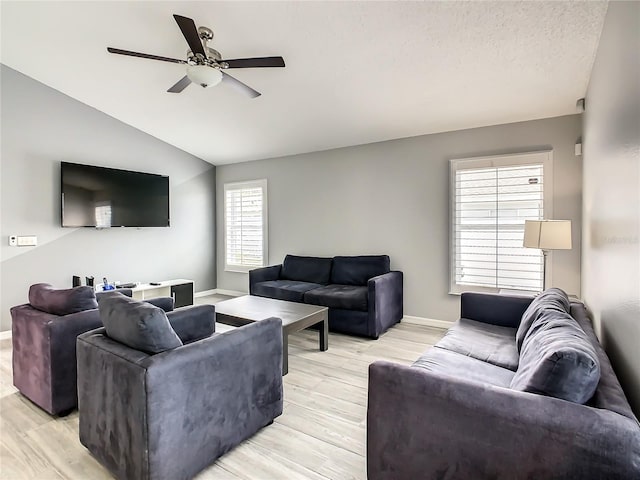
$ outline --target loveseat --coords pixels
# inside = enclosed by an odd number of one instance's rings
[[[286,255],[282,264],[251,270],[249,274],[250,295],[253,295],[328,307],[329,331],[359,335],[376,339],[390,327],[401,320],[403,315],[403,274],[399,271],[391,271],[389,255],[338,256],[329,258]]]
[[[209,304],[182,308],[166,315],[157,307],[119,295],[106,298],[99,303],[100,314],[104,327],[81,334],[77,340],[78,371],[79,441],[119,480],[185,480],[191,478],[222,455],[273,421],[283,410],[282,361],[282,321],[278,318],[270,318],[220,334],[215,333],[215,307]]]
[[[12,362],[13,384],[24,396],[52,415],[66,415],[77,406],[76,349],[76,338],[79,334],[102,326],[98,311],[98,300],[110,292],[96,294],[92,287],[82,286],[66,289],[56,289],[46,283],[39,283],[31,286],[28,293],[29,303],[10,308],[12,319]],[[172,311],[175,303],[170,296],[146,300],[168,312]],[[127,296],[132,296],[132,289],[120,289],[117,291]]]
[[[428,349],[411,367],[378,360],[370,365],[367,424],[367,467],[369,480],[396,479],[524,479],[627,480],[640,478],[640,425],[632,412],[608,359],[597,340],[582,303],[568,301],[564,292],[552,288],[535,299],[488,294],[464,293],[461,299],[461,317],[435,346]]]

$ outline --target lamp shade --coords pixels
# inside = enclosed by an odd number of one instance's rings
[[[187,77],[193,82],[205,88],[216,85],[222,81],[222,73],[219,69],[205,65],[191,65],[187,67]]]
[[[523,247],[536,248],[545,250],[572,249],[571,230],[571,220],[526,220],[525,225],[524,238]]]

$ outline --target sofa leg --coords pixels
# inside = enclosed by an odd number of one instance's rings
[[[65,417],[72,413],[75,409],[75,407],[65,410],[62,411],[57,414],[58,417]]]

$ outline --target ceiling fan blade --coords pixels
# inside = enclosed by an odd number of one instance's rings
[[[194,54],[200,54],[207,58],[206,54],[193,19],[174,14],[173,16],[182,32],[190,48]]]
[[[169,89],[168,88],[167,92],[172,93],[179,93],[181,92],[188,86],[192,83],[190,79],[185,75],[182,79],[181,79]]]
[[[233,87],[246,94],[252,98],[255,98],[261,95],[261,93],[253,89],[247,85],[233,77],[229,75],[224,72],[222,72],[223,75],[222,82],[227,84]]]
[[[279,56],[274,57],[264,57],[250,58],[238,59],[222,60],[218,63],[224,62],[228,64],[228,68],[248,68],[271,67],[285,67],[285,63],[283,58]]]
[[[186,64],[187,62],[183,60],[176,59],[148,54],[119,49],[110,47],[106,48],[109,53],[138,57],[143,58],[163,61],[177,63],[182,64]]]

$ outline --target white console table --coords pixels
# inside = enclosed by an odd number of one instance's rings
[[[194,281],[186,279],[176,279],[158,282],[160,285],[152,285],[148,283],[141,283],[136,286],[131,288],[133,299],[142,300],[158,297],[173,297],[176,308],[189,305],[193,305],[194,300]],[[100,288],[101,284],[96,287]]]

